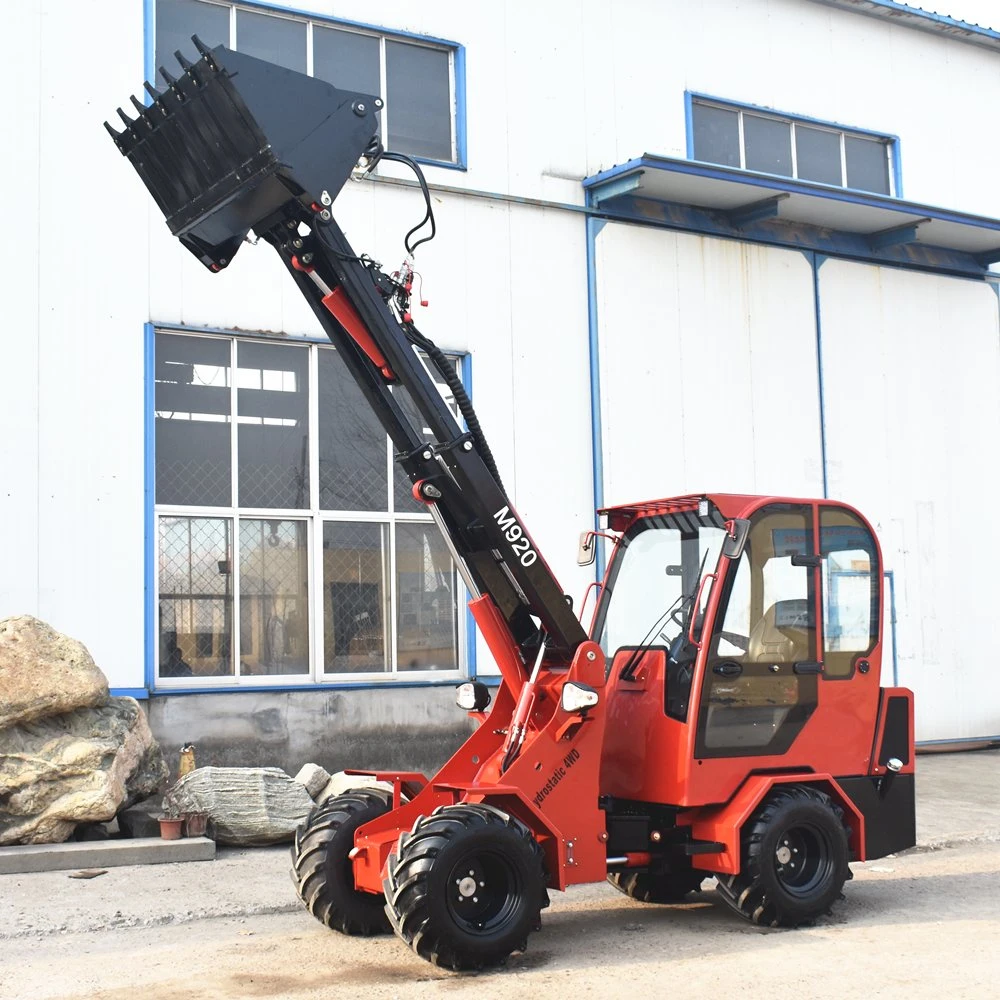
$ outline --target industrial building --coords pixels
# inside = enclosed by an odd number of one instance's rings
[[[0,617],[29,612],[85,642],[117,691],[145,700],[154,731],[169,748],[193,740],[204,762],[423,767],[439,762],[468,726],[451,690],[464,677],[497,675],[466,611],[462,586],[434,525],[393,466],[391,447],[306,307],[266,247],[244,247],[235,266],[214,276],[182,250],[100,124],[180,49],[193,59],[192,34],[385,99],[382,137],[424,164],[439,234],[418,252],[419,326],[449,353],[471,394],[517,509],[586,621],[593,610],[595,569],[576,565],[577,539],[602,505],[703,491],[839,498],[866,512],[879,532],[887,581],[882,680],[915,690],[918,741],[928,744],[1000,739],[1000,705],[982,649],[1000,641],[1000,585],[972,513],[1000,484],[995,462],[1000,421],[1000,194],[992,175],[1000,141],[984,117],[1000,98],[1000,27],[978,26],[991,4],[954,0],[948,16],[890,0],[559,0],[544,4],[320,0],[277,3],[164,0],[66,3],[40,0],[4,11],[11,46],[1,67],[7,137],[16,137],[18,164],[8,163],[7,218],[24,221],[2,249],[8,309],[0,505],[10,530],[0,572]],[[334,212],[355,247],[394,269],[423,204],[406,171],[391,163],[339,195]]]

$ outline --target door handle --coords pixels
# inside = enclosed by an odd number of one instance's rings
[[[731,661],[724,661],[714,665],[712,669],[716,675],[727,678],[733,678],[738,676],[743,672],[743,667],[738,663]]]
[[[796,674],[822,674],[824,665],[822,662],[804,661],[794,662],[793,669]]]

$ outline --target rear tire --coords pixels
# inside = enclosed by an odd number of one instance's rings
[[[848,834],[844,824],[842,811],[826,794],[806,784],[781,787],[770,795],[744,828],[742,836],[742,871],[736,875],[718,875],[718,890],[725,902],[745,918],[764,926],[797,927],[829,912],[850,875],[848,864]]]
[[[543,852],[525,824],[491,805],[460,804],[438,808],[432,815],[420,817],[410,833],[404,833],[388,860],[385,882],[386,913],[397,934],[419,955],[436,965],[457,971],[477,969],[503,962],[513,951],[526,949],[527,935],[540,926],[540,910],[548,905]]]
[[[293,867],[291,873],[298,895],[312,915],[327,927],[349,935],[367,936],[389,932],[390,927],[384,912],[384,896],[358,890],[354,887],[353,866],[347,855],[353,849],[355,832],[363,824],[388,812],[391,805],[391,793],[375,789],[355,789],[339,795],[313,810],[306,821],[296,832],[292,853]]]
[[[643,903],[664,904],[683,902],[692,892],[697,891],[705,878],[709,877],[709,873],[695,870],[683,870],[676,872],[655,873],[635,871],[612,872],[608,876],[608,881],[620,891],[631,898]]]

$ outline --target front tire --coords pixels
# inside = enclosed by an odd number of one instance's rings
[[[366,788],[352,790],[330,799],[312,811],[304,824],[297,829],[292,852],[293,867],[291,873],[298,895],[312,915],[327,927],[349,935],[367,936],[389,932],[390,927],[384,912],[384,896],[358,890],[354,887],[353,866],[348,856],[354,845],[355,832],[362,825],[388,812],[391,806],[391,794],[382,790]]]
[[[436,965],[458,971],[483,968],[504,961],[512,951],[525,949],[528,933],[539,927],[541,909],[548,905],[543,852],[526,825],[497,808],[483,804],[460,804],[438,808],[429,816],[420,817],[410,833],[404,833],[389,858],[384,885],[388,918],[399,936],[422,957]]]
[[[848,864],[848,834],[843,821],[843,813],[828,795],[809,785],[791,785],[776,790],[767,798],[745,827],[742,836],[742,868],[738,875],[717,875],[719,892],[727,904],[747,919],[764,926],[797,927],[829,912],[850,875]]]

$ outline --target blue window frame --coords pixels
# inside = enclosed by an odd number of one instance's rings
[[[372,681],[438,683],[475,670],[474,627],[461,612],[461,585],[440,534],[393,460],[391,445],[328,341],[149,324],[146,328],[146,603],[147,685],[153,692],[353,686]],[[472,365],[467,355],[453,359],[467,385]],[[448,404],[454,406],[442,376],[434,376]]]
[[[385,98],[380,130],[386,147],[412,156],[422,162],[465,170],[466,162],[465,119],[465,49],[454,41],[321,16],[276,4],[253,2],[229,3],[216,0],[146,0],[146,76],[152,81],[159,65],[170,67],[176,49],[193,59],[190,37],[195,33],[208,45],[222,44],[325,80],[341,88],[377,94]]]
[[[686,96],[688,158],[754,172],[789,177],[820,184],[898,197],[902,195],[899,162],[899,139],[894,135],[855,128],[688,92]]]

